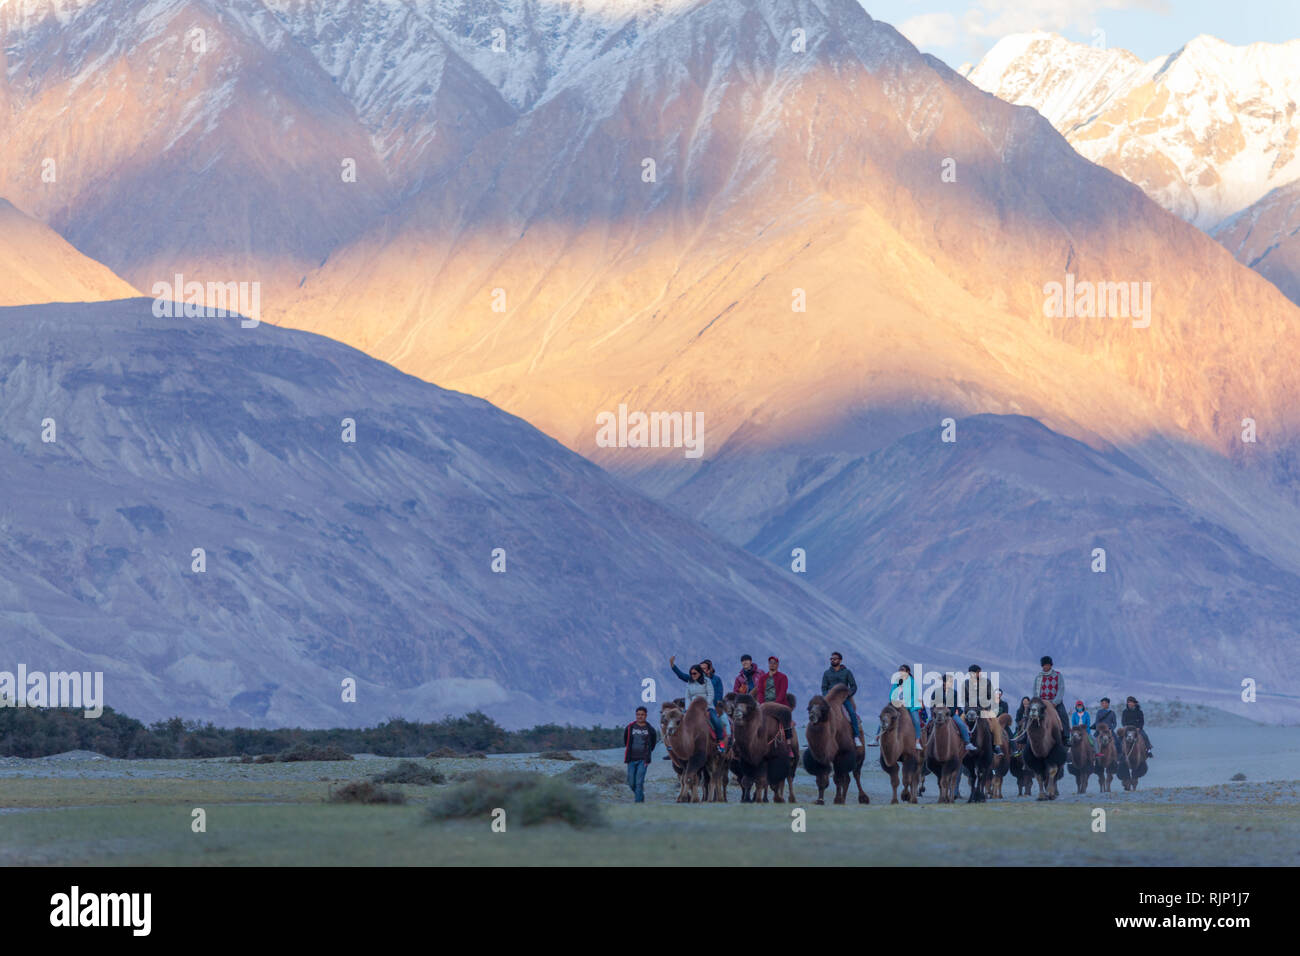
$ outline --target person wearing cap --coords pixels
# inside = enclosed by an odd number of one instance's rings
[[[754,694],[759,703],[773,702],[788,706],[787,696],[788,684],[788,677],[779,671],[779,658],[771,655],[768,659],[768,671],[759,675],[755,682],[755,689]]]
[[[787,696],[788,679],[779,669],[779,659],[774,655],[768,658],[768,671],[759,675],[755,682],[754,695],[760,705],[766,702],[774,702],[789,707]],[[792,722],[783,727],[785,738],[791,754],[793,756]]]
[[[741,657],[741,670],[733,682],[733,692],[737,694],[753,694],[756,681],[759,676],[751,655],[746,654]]]
[[[843,684],[849,689],[844,705],[851,722],[851,732],[855,741],[862,737],[860,724],[853,700],[858,688],[851,670],[842,664],[842,655],[838,652],[832,652],[829,659],[830,667],[824,672],[821,684],[821,695],[824,697],[832,687],[838,684]]]
[[[1040,660],[1041,672],[1034,677],[1034,696],[1055,707],[1060,720],[1060,736],[1062,746],[1068,749],[1068,735],[1069,719],[1063,704],[1064,694],[1064,682],[1063,675],[1055,669],[1051,657],[1045,655]]]

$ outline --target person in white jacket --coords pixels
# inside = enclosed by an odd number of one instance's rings
[[[688,672],[689,678],[686,683],[685,702],[688,709],[695,697],[703,698],[706,702],[708,719],[720,746],[725,742],[726,732],[716,712],[713,682],[706,678],[701,665],[692,665]]]

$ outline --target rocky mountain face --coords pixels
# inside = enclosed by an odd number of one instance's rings
[[[45,224],[22,212],[0,197],[0,306],[20,305],[54,301],[92,301],[137,296],[138,291],[101,264],[83,255]]]
[[[178,713],[233,725],[357,725],[396,715],[428,720],[480,706],[511,726],[546,720],[615,720],[641,699],[643,677],[655,678],[661,696],[680,692],[666,661],[674,653],[683,665],[708,655],[729,675],[742,653],[779,655],[797,693],[816,687],[830,645],[841,648],[865,679],[877,681],[898,662],[832,601],[628,487],[521,421],[476,398],[440,389],[325,338],[266,326],[246,330],[234,319],[155,319],[149,300],[0,309],[0,463],[7,489],[0,510],[0,592],[8,670],[103,670],[108,705],[149,720]],[[343,701],[342,680],[358,684],[355,704]]]
[[[1300,179],[1272,191],[1251,206],[1220,224],[1212,233],[1237,259],[1266,277],[1294,302],[1300,303]]]

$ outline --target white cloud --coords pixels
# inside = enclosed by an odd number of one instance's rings
[[[950,46],[958,41],[960,32],[956,18],[950,13],[940,12],[919,15],[908,19],[897,28],[899,32],[918,48]]]
[[[961,25],[967,36],[1000,38],[1009,34],[1040,30],[1059,32],[1069,30],[1087,33],[1096,26],[1098,13],[1109,10],[1113,11],[1142,8],[1166,13],[1170,10],[1167,0],[978,0],[962,17]]]

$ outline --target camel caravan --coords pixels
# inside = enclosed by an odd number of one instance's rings
[[[1127,790],[1135,790],[1153,754],[1139,703],[1130,696],[1118,719],[1106,697],[1093,717],[1079,700],[1070,716],[1061,702],[1065,681],[1048,656],[1043,658],[1032,696],[1023,698],[1014,720],[1001,692],[976,664],[963,682],[946,673],[924,704],[909,665],[902,665],[892,679],[888,703],[879,711],[876,737],[868,742],[853,702],[857,683],[837,652],[823,677],[822,692],[808,700],[802,750],[795,722],[795,699],[774,655],[766,672],[759,672],[747,654],[729,693],[707,659],[683,674],[669,658],[674,673],[687,684],[686,696],[661,704],[659,727],[680,786],[677,802],[727,802],[730,785],[738,787],[740,802],[795,802],[795,775],[800,763],[817,784],[817,806],[825,803],[827,791],[834,783],[833,804],[846,804],[855,785],[859,805],[871,803],[860,781],[868,747],[879,747],[878,763],[891,782],[891,803],[918,803],[928,774],[934,776],[938,803],[956,803],[965,778],[968,803],[1004,798],[1004,779],[1010,775],[1017,783],[1017,796],[1032,796],[1037,783],[1037,800],[1056,800],[1061,778],[1067,773],[1075,777],[1075,792],[1082,795],[1095,774],[1101,792],[1108,793],[1116,776]],[[642,800],[633,769],[629,765],[629,784]]]

